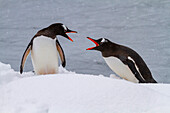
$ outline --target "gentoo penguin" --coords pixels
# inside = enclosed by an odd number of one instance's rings
[[[31,57],[34,70],[36,75],[49,74],[54,74],[58,72],[58,53],[59,53],[63,68],[66,64],[64,52],[56,36],[59,35],[63,36],[68,39],[72,41],[74,41],[65,33],[78,33],[75,31],[73,31],[67,28],[64,24],[60,23],[56,23],[51,25],[46,28],[42,29],[36,33],[34,37],[32,38],[25,51],[22,58],[20,68],[20,72],[22,75],[24,65],[27,57],[30,51],[31,51]]]
[[[122,78],[132,82],[139,83],[157,83],[153,78],[149,69],[144,61],[139,54],[130,48],[126,47],[125,46],[114,43],[105,38],[101,38],[97,40],[87,37],[90,40],[96,44],[96,47],[92,47],[87,49],[88,50],[97,50],[101,52],[104,59],[109,67],[118,75]]]

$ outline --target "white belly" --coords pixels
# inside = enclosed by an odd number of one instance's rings
[[[103,57],[109,67],[118,75],[124,79],[125,79],[132,82],[138,83],[139,82],[135,77],[133,73],[131,71],[127,65],[123,64],[123,62],[120,62],[122,61],[115,57]]]
[[[39,75],[40,74],[53,74],[58,73],[58,55],[57,51],[56,44],[55,40],[44,36],[40,36],[36,38],[33,41],[33,46],[31,52],[31,56],[34,69],[35,73]]]

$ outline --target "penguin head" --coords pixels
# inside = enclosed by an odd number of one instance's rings
[[[54,35],[60,35],[72,41],[74,41],[65,33],[77,33],[77,31],[75,31],[68,29],[69,28],[64,25],[65,24],[60,23],[56,23],[51,25],[47,28],[49,29],[54,33],[56,34]]]
[[[109,41],[109,40],[105,38],[101,38],[97,40],[93,39],[89,37],[86,37],[93,42],[96,46],[94,47],[92,47],[85,50],[97,50],[102,52],[103,51],[109,47],[109,43],[111,43],[111,41]]]

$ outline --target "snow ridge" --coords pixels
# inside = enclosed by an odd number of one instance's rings
[[[169,107],[170,103],[170,96],[168,90],[170,87],[168,84],[137,84],[133,83],[120,79],[115,79],[112,74],[112,78],[101,76],[82,74],[76,74],[78,73],[68,71],[60,66],[59,70],[59,74],[47,75],[41,75],[37,76],[30,72],[26,72],[21,75],[13,70],[10,66],[6,64],[0,63],[0,81],[1,85],[0,92],[0,113],[57,113],[55,112],[64,113],[126,113],[158,113],[162,112],[164,113],[168,113],[170,109]],[[165,90],[159,90],[163,88]]]

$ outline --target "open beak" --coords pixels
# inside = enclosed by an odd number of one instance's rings
[[[73,41],[66,33],[77,33],[77,31],[73,31],[68,29],[65,33],[64,35],[64,37],[65,37],[72,41],[73,43]]]
[[[89,37],[86,37],[93,42],[96,46],[94,47],[88,48],[85,50],[91,50],[99,46],[99,42],[98,44],[97,40],[95,40]]]

